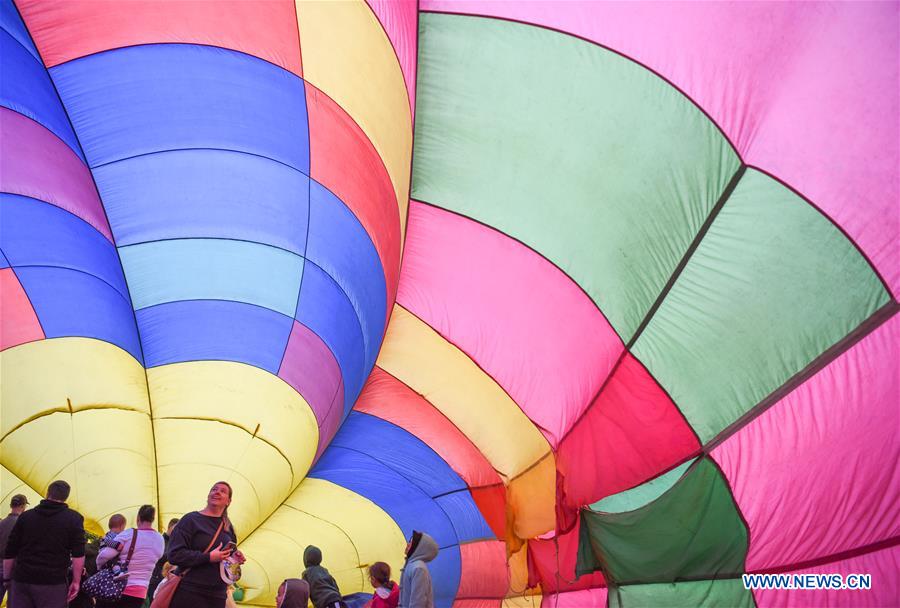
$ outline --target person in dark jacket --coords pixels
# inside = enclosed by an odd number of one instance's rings
[[[308,582],[310,589],[310,598],[315,608],[344,608],[342,597],[336,582],[327,569],[321,566],[322,558],[321,549],[310,544],[305,550],[303,557],[305,569],[302,574],[302,579]]]
[[[24,511],[28,503],[27,497],[21,494],[15,494],[10,501],[10,513],[0,523],[0,560],[2,560],[9,536],[18,518]],[[0,561],[0,604],[2,604],[6,591],[4,579],[8,578],[3,576],[2,561]]]
[[[200,511],[190,512],[181,519],[173,530],[168,549],[168,560],[182,573],[187,570],[172,598],[170,608],[224,608],[226,603],[228,583],[222,579],[219,564],[233,555],[240,564],[244,562],[244,556],[235,549],[237,541],[236,533],[228,517],[227,509],[232,499],[232,488],[227,482],[217,482],[208,493],[206,508]],[[210,551],[205,551],[209,545]]]
[[[310,588],[308,583],[300,579],[293,578],[284,580],[279,587],[276,599],[276,608],[307,608],[310,594]]]
[[[434,604],[432,582],[427,563],[433,560],[438,554],[438,545],[430,535],[415,530],[408,543],[406,553],[407,559],[401,575],[399,608],[434,608]]]
[[[84,563],[85,540],[83,516],[66,505],[70,490],[70,485],[61,479],[50,484],[46,498],[36,507],[20,515],[11,533],[5,550],[3,568],[4,576],[11,575],[11,585],[9,603],[12,608],[63,608],[78,594]],[[73,578],[67,586],[67,577],[70,563],[72,567]]]

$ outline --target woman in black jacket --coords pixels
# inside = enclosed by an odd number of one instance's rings
[[[236,549],[237,537],[228,517],[227,509],[232,499],[232,488],[227,482],[216,482],[208,494],[206,507],[202,510],[189,513],[182,518],[173,530],[168,550],[168,561],[177,567],[183,575],[169,608],[224,608],[227,594],[227,584],[220,572],[220,563],[227,559],[242,564],[245,557]]]

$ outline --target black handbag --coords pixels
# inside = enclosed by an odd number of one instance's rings
[[[118,560],[112,560],[103,568],[83,582],[81,587],[84,592],[95,599],[105,602],[116,602],[121,598],[127,583],[128,573],[128,567],[137,543],[138,535],[138,529],[134,528],[132,540],[125,562],[119,566]]]

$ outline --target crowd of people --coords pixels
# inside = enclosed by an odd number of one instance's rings
[[[233,594],[246,556],[237,548],[238,538],[227,512],[234,493],[227,482],[216,482],[208,493],[205,508],[168,521],[166,533],[161,534],[155,529],[156,508],[150,504],[139,507],[134,527],[128,528],[125,516],[114,513],[94,555],[85,543],[84,517],[66,504],[71,489],[67,482],[60,480],[51,483],[44,499],[31,510],[24,494],[11,497],[9,515],[0,521],[0,604],[8,594],[8,608],[224,608],[234,606]],[[414,530],[405,550],[406,562],[398,584],[391,579],[391,567],[383,561],[368,565],[369,581],[374,590],[366,608],[434,608],[431,578],[427,564],[438,555],[438,545],[428,534]],[[276,598],[277,608],[301,608],[311,604],[316,608],[348,608],[337,583],[323,563],[322,550],[310,544],[302,554],[304,569],[299,578],[288,578],[279,585]]]

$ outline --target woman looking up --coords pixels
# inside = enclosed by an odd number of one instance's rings
[[[174,594],[170,608],[225,608],[228,584],[220,573],[220,562],[229,558],[239,564],[245,562],[242,553],[236,550],[237,536],[228,517],[228,508],[232,500],[232,488],[228,483],[220,481],[214,484],[208,494],[206,507],[200,511],[190,512],[181,519],[173,531],[168,550],[168,559],[182,573],[182,579]]]

